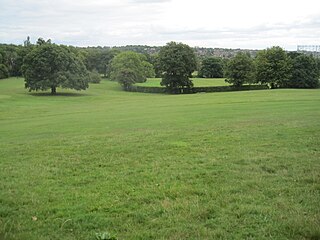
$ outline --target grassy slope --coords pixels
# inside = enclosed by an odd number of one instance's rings
[[[120,239],[211,239],[215,238],[236,239],[304,239],[320,237],[320,152],[320,90],[277,90],[187,95],[166,95],[123,92],[116,83],[105,81],[98,85],[92,85],[88,91],[79,93],[65,90],[63,95],[29,94],[23,88],[23,79],[0,80],[0,240],[5,236],[9,239],[93,239],[96,232],[108,231],[117,235]]]

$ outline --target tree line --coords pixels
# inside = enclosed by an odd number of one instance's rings
[[[90,47],[84,48],[69,46],[57,45],[41,38],[33,45],[28,37],[22,45],[12,45],[0,44],[0,78],[6,78],[10,76],[24,76],[26,81],[25,87],[31,90],[45,90],[50,89],[54,95],[57,87],[72,88],[78,90],[86,89],[89,82],[99,83],[102,75],[118,82],[126,89],[135,83],[143,82],[150,77],[162,77],[161,85],[166,87],[172,92],[179,92],[184,88],[189,88],[193,87],[192,78],[197,71],[197,77],[212,78],[225,77],[228,82],[236,87],[240,87],[245,84],[267,84],[272,88],[284,87],[289,88],[319,88],[320,64],[319,58],[295,52],[287,52],[278,46],[259,51],[254,58],[245,52],[240,52],[230,59],[207,57],[200,59],[195,54],[194,49],[183,43],[171,42],[160,48],[159,52],[155,54],[143,54],[130,51],[122,51],[118,48],[100,47]]]
[[[196,56],[192,48],[187,45],[182,43],[171,42],[161,48],[159,53],[156,57],[156,68],[162,79],[160,84],[168,89],[168,92],[178,93],[185,91],[182,89],[193,87],[192,78],[192,73],[198,69],[198,76],[208,78],[217,78],[226,77],[225,81],[238,88],[245,84],[266,84],[273,88],[318,88],[320,75],[320,59],[312,56],[294,52],[287,52],[280,47],[272,47],[258,52],[254,58],[248,54],[241,52],[237,53],[230,61],[212,57],[203,59],[199,68]],[[131,73],[131,79],[138,75],[138,70],[133,67],[129,72],[126,68],[126,75],[127,79]],[[124,82],[119,79],[118,80],[126,90],[131,85],[136,81]],[[142,81],[138,79],[136,82]]]

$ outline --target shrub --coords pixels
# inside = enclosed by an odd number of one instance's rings
[[[266,85],[244,85],[240,87],[230,86],[222,86],[202,87],[196,87],[179,89],[182,91],[176,92],[172,92],[172,90],[166,88],[160,87],[137,86],[136,86],[134,85],[129,87],[125,90],[133,92],[154,93],[165,93],[178,94],[176,93],[184,94],[188,94],[206,92],[221,92],[238,91],[259,90],[265,90],[270,88]]]
[[[138,53],[132,52],[122,52],[113,59],[111,63],[111,71],[110,76],[111,80],[119,82],[125,89],[135,83],[145,82],[148,76],[154,76],[153,66],[149,63],[145,61],[146,59],[144,55]]]
[[[89,82],[92,83],[100,83],[101,79],[101,77],[97,70],[92,70],[94,71],[89,72]]]

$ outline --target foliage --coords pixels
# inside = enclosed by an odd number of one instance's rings
[[[146,76],[148,78],[154,78],[155,76],[155,72],[154,68],[152,64],[144,60],[142,60],[143,73],[145,77]]]
[[[290,61],[285,51],[280,47],[273,47],[258,52],[255,62],[256,64],[256,81],[265,84],[270,84],[271,88],[284,87],[291,77],[292,66]]]
[[[198,75],[199,77],[208,78],[222,78],[223,76],[223,63],[221,59],[219,58],[211,57],[207,57],[209,58],[206,58],[202,61],[200,69]]]
[[[149,61],[153,66],[155,73],[155,77],[160,78],[162,73],[160,67],[159,61],[159,57],[158,54],[152,54],[154,55],[149,55],[149,57],[150,61]]]
[[[186,88],[181,92],[180,93],[188,94],[193,93],[199,93],[220,92],[241,91],[260,90],[264,90],[269,89],[267,85],[245,85],[240,88],[232,86],[216,86],[196,87]],[[134,85],[129,87],[125,90],[133,92],[154,93],[167,93],[167,89],[163,87],[145,86],[138,85]]]
[[[159,53],[159,66],[162,73],[162,78],[161,85],[166,87],[171,92],[180,92],[182,88],[189,88],[193,86],[192,82],[189,78],[194,70],[196,70],[197,64],[196,57],[192,48],[185,44],[172,42],[166,44],[166,46],[162,47]]]
[[[315,58],[311,55],[299,54],[300,55],[295,55],[291,57],[293,67],[292,70],[292,75],[291,77],[286,84],[286,87],[295,88],[315,88],[319,87],[319,75],[320,77],[319,71],[317,67],[317,62]]]
[[[88,86],[88,82],[89,78],[88,73],[82,61],[66,47],[48,43],[39,45],[28,54],[25,58],[23,68],[25,79],[25,87],[32,91],[42,90],[43,91],[50,89],[52,94],[55,94],[58,87],[75,89],[76,90],[85,90]]]
[[[52,44],[51,43],[51,39],[48,39],[47,41],[42,38],[38,38],[37,43],[36,41],[36,45]]]
[[[114,50],[107,48],[88,48],[83,51],[86,66],[89,71],[97,70],[100,74],[103,74],[106,78],[109,73],[110,69],[110,64],[112,60],[119,52],[118,50]]]
[[[121,68],[116,71],[112,72],[112,79],[116,80],[125,90],[138,81],[139,77],[140,77],[136,71],[128,68]]]
[[[7,68],[4,64],[0,64],[0,79],[8,78],[9,76],[9,72]]]
[[[0,47],[1,63],[5,65],[8,70],[10,76],[22,76],[21,67],[23,64],[23,58],[32,50],[33,46],[18,46],[10,44],[11,45],[4,44],[0,44]]]
[[[224,79],[222,78],[215,78],[211,79],[207,78],[206,79],[202,78],[193,78],[192,80],[194,88],[195,87],[201,87],[224,86],[230,86],[230,84],[226,83]],[[160,83],[162,80],[161,78],[151,78],[147,81],[143,83],[138,83],[134,85],[143,86],[159,87],[161,86]]]
[[[239,52],[239,53],[228,62],[226,69],[226,78],[227,76],[226,82],[230,83],[236,87],[240,87],[244,84],[247,83],[251,83],[253,82],[254,74],[254,66],[252,58],[247,54]]]
[[[148,76],[154,76],[154,71],[151,64],[147,62],[145,56],[141,54],[133,52],[122,52],[113,59],[111,63],[111,71],[110,76],[111,80],[119,82],[124,88],[126,88],[131,85],[135,83],[141,82],[145,82]]]
[[[101,77],[98,71],[94,69],[93,71],[89,71],[89,82],[92,83],[100,83],[101,81]]]

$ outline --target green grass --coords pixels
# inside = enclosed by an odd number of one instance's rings
[[[64,93],[56,96],[40,93],[29,94],[23,87],[23,78],[0,80],[0,239],[95,239],[96,233],[108,232],[120,239],[320,239],[320,90],[297,90],[291,89],[179,95],[146,94],[121,91],[117,83],[104,80],[101,84],[91,85],[88,91],[78,93],[71,90],[57,90]]]
[[[209,79],[199,78],[192,78],[192,82],[193,81],[195,87],[199,87],[216,86],[228,86],[231,84],[226,83],[224,78],[213,78]],[[161,87],[160,83],[162,79],[158,78],[150,78],[144,83],[139,83],[135,85],[144,86]]]

